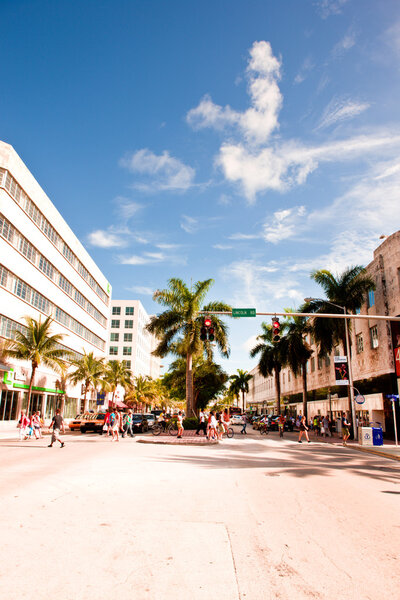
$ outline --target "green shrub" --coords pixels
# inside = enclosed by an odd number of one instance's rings
[[[188,430],[197,429],[199,422],[199,421],[197,418],[193,417],[189,418],[185,418],[183,421],[183,427]]]

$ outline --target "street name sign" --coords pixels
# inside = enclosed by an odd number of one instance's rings
[[[232,317],[256,317],[256,309],[254,308],[233,308],[232,311]]]

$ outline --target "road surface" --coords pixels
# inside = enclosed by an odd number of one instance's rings
[[[221,600],[335,600],[400,599],[400,469],[397,462],[322,443],[297,444],[295,434],[280,440],[277,434],[238,436],[217,446],[176,446],[145,444],[129,439],[115,443],[99,435],[65,435],[66,447],[48,448],[49,439],[25,442],[5,440],[0,441],[1,565],[0,598],[81,600],[117,598],[121,600],[208,600],[212,597]]]

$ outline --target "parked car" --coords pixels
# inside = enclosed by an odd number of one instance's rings
[[[155,423],[157,418],[155,414],[151,413],[144,413],[144,415],[143,415],[147,421],[149,428],[151,428]]]
[[[147,417],[147,415],[142,413],[133,413],[132,416],[132,426],[133,432],[139,433],[137,432],[143,433],[149,430],[149,420],[145,417]]]
[[[234,414],[236,415],[232,415],[230,420],[232,425],[243,425],[243,419],[242,415]]]
[[[71,421],[68,425],[69,429],[72,431],[78,431],[80,428],[82,420],[83,415],[79,414],[77,415],[76,415],[75,419]]]
[[[100,412],[96,413],[87,413],[83,414],[80,423],[80,429],[81,433],[85,433],[89,431],[96,432],[102,434],[103,432],[103,427],[105,416],[105,412]]]

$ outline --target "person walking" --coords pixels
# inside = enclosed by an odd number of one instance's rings
[[[303,415],[301,419],[300,425],[300,429],[298,442],[301,443],[302,443],[301,439],[303,434],[305,434],[308,444],[310,441],[308,434],[308,429],[309,429],[307,425],[306,417]]]
[[[242,434],[247,434],[247,433],[246,429],[248,420],[247,417],[246,413],[243,413],[242,418],[243,423],[242,428],[240,432]]]
[[[218,438],[217,437],[217,421],[213,411],[210,411],[208,425],[208,438],[209,440]]]
[[[322,426],[324,430],[324,437],[331,437],[331,432],[329,426],[329,420],[328,416],[324,416],[322,420]]]
[[[66,444],[60,440],[60,431],[65,434],[65,430],[64,421],[60,409],[57,409],[55,414],[52,419],[49,429],[53,429],[52,433],[51,442],[47,447],[52,447],[55,441],[60,441],[60,447],[63,448]]]
[[[205,437],[207,434],[207,427],[206,418],[205,414],[203,410],[200,410],[199,415],[199,423],[196,431],[196,435],[199,435],[199,432],[202,430]]]
[[[183,433],[184,429],[183,424],[183,418],[182,411],[179,411],[177,418],[177,422],[178,432],[177,438],[182,438]]]
[[[350,428],[351,424],[347,419],[346,413],[343,410],[341,422],[342,420],[342,431],[343,445],[345,446],[347,445],[347,441],[350,436]]]
[[[110,424],[112,437],[111,441],[119,441],[119,431],[120,425],[119,414],[117,410],[115,410],[110,413]]]
[[[126,435],[128,435],[133,438],[134,437],[133,432],[132,426],[133,422],[132,417],[132,410],[129,409],[126,417],[125,424],[125,431]]]
[[[280,414],[278,419],[279,437],[283,438],[284,429],[285,421],[285,416],[281,414]]]
[[[18,423],[19,433],[19,441],[23,441],[26,437],[26,431],[29,424],[29,420],[25,413],[22,409],[20,418]]]
[[[41,429],[41,422],[40,413],[41,412],[37,411],[33,414],[32,420],[33,424],[33,431],[36,439],[38,439],[42,438]]]

